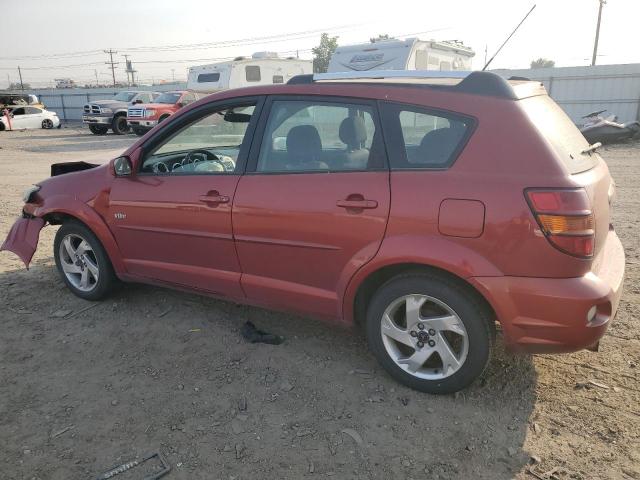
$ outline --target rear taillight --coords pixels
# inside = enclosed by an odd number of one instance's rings
[[[525,195],[532,211],[545,236],[554,247],[568,254],[586,259],[593,255],[595,239],[594,219],[587,193],[582,187],[575,189],[526,189]]]

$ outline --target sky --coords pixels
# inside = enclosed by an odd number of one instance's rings
[[[18,80],[18,65],[22,68],[23,81],[35,87],[50,86],[54,78],[69,77],[80,83],[109,82],[111,77],[106,49],[116,50],[116,80],[125,81],[124,54],[129,55],[142,83],[186,79],[188,67],[265,50],[279,52],[283,56],[312,57],[310,49],[318,44],[321,31],[337,37],[340,45],[365,42],[379,34],[388,34],[396,37],[462,41],[476,52],[472,67],[482,69],[486,48],[491,56],[535,2],[538,6],[493,63],[490,68],[528,68],[532,59],[544,57],[554,60],[557,66],[588,65],[591,60],[599,0],[429,0],[396,2],[331,0],[314,1],[286,0],[254,1],[242,0],[219,2],[203,0],[112,0],[101,2],[82,0],[0,0],[0,11],[4,20],[0,44],[0,89]],[[636,33],[640,16],[640,0],[608,0],[603,11],[598,64],[640,63],[640,50]]]

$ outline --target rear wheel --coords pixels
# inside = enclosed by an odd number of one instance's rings
[[[111,263],[102,245],[95,235],[84,225],[78,222],[72,221],[64,223],[59,229],[54,240],[54,257],[57,268],[63,280],[69,289],[78,297],[88,300],[99,300],[107,296],[114,286],[116,279]]]
[[[105,126],[93,125],[89,125],[89,128],[92,133],[98,135],[103,135],[107,133],[109,127]]]
[[[42,128],[45,129],[52,129],[54,125],[52,120],[50,119],[44,119],[42,122]]]
[[[488,363],[494,340],[494,324],[486,309],[469,288],[444,275],[419,273],[397,276],[385,283],[375,294],[368,308],[366,329],[369,346],[380,363],[397,381],[419,391],[438,394],[453,393],[466,387],[482,374]]]
[[[112,129],[115,134],[120,135],[127,133],[129,130],[129,126],[126,119],[126,115],[117,115],[112,122]]]

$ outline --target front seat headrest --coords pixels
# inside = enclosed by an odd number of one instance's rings
[[[292,128],[288,133],[286,139],[286,144],[287,152],[289,157],[294,157],[297,162],[310,162],[319,160],[322,153],[322,143],[317,129],[311,125],[299,125]]]
[[[367,138],[367,134],[364,121],[362,117],[356,116],[345,118],[341,123],[339,129],[339,138],[344,143],[352,150],[360,149]]]

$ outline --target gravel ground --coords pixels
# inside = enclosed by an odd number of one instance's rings
[[[149,286],[125,285],[107,301],[92,304],[74,297],[59,281],[52,258],[53,228],[44,228],[32,268],[27,272],[16,257],[6,251],[0,254],[1,331],[0,340],[0,473],[2,479],[86,479],[147,452],[162,451],[173,469],[166,479],[324,478],[355,479],[481,478],[640,479],[640,335],[637,327],[640,298],[640,144],[603,148],[619,190],[613,219],[627,253],[627,278],[618,317],[603,340],[599,353],[585,352],[559,356],[512,356],[500,346],[484,379],[456,396],[432,396],[415,392],[396,384],[376,364],[359,332],[339,329],[316,321]],[[50,163],[76,160],[107,161],[135,141],[135,136],[95,136],[80,128],[65,128],[57,131],[0,132],[0,237],[4,237],[21,208],[21,191],[48,175]],[[251,320],[261,328],[287,337],[283,345],[246,344],[238,332],[245,320]],[[119,476],[117,480],[142,479],[142,466]]]

